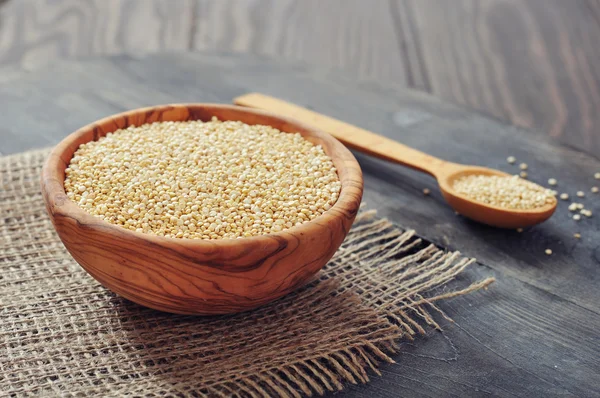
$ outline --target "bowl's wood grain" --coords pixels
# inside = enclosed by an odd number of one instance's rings
[[[112,116],[84,127],[67,137],[53,150],[42,171],[42,191],[48,213],[56,230],[67,249],[81,266],[104,286],[137,303],[163,311],[186,314],[222,314],[248,310],[272,301],[303,285],[324,266],[341,244],[353,222],[361,201],[363,185],[360,167],[351,152],[331,136],[294,121],[263,112],[234,106],[210,104],[177,104],[140,109]],[[215,115],[221,120],[238,120],[250,124],[267,124],[286,132],[298,132],[312,142],[321,145],[334,162],[343,186],[339,198],[331,209],[312,221],[276,234],[239,239],[205,240],[167,238],[134,232],[108,223],[87,213],[67,198],[64,189],[65,170],[76,149],[83,143],[95,140],[118,129],[156,121],[183,120],[208,120]]]

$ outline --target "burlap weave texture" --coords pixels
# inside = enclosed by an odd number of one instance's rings
[[[473,261],[455,253],[447,253],[418,239],[412,231],[404,231],[370,211],[362,211],[340,250],[314,281],[298,291],[256,311],[228,316],[196,317],[167,314],[144,308],[114,295],[89,276],[70,256],[55,233],[45,212],[39,189],[39,173],[49,150],[41,150],[0,158],[0,395],[87,396],[273,396],[294,397],[342,389],[344,383],[367,382],[382,361],[389,361],[397,341],[438,326],[430,314],[436,300],[463,294],[488,285],[492,280],[484,280],[459,291],[439,291]]]

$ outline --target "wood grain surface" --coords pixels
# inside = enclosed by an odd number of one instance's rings
[[[0,5],[0,63],[20,63],[25,66],[43,65],[57,59],[103,54],[113,54],[127,52],[179,51],[188,49],[190,45],[190,33],[193,21],[189,16],[194,4],[194,0],[57,0],[35,0],[15,1],[9,0]]]
[[[431,79],[431,92],[441,97],[485,111],[522,127],[536,127],[565,143],[593,153],[600,152],[600,114],[596,111],[600,106],[600,48],[597,43],[600,38],[600,2],[593,0],[586,1],[538,0],[459,0],[455,1],[419,0],[412,3],[423,46],[424,61]]]
[[[139,52],[202,50],[258,54],[326,68],[344,69],[362,79],[377,79],[389,86],[405,86],[425,91],[445,99],[468,106],[523,127],[533,127],[573,147],[595,154],[600,153],[600,117],[597,111],[600,103],[600,2],[593,0],[304,0],[5,0],[0,7],[0,64],[17,62],[29,67],[68,57]],[[0,81],[12,78],[0,75]]]
[[[413,91],[397,90],[370,82],[357,82],[353,76],[316,70],[292,63],[229,55],[189,54],[136,57],[125,56],[76,62],[61,62],[32,72],[11,68],[12,81],[0,84],[0,100],[3,105],[0,150],[6,154],[58,143],[70,132],[101,117],[136,107],[179,101],[228,103],[237,96],[252,91],[261,91],[400,141],[413,147],[451,161],[484,165],[513,173],[518,167],[505,162],[508,154],[528,163],[530,178],[538,183],[556,177],[561,192],[587,191],[581,201],[594,212],[594,217],[576,223],[567,209],[568,202],[562,200],[556,213],[549,221],[520,233],[487,227],[458,217],[445,203],[432,177],[356,153],[364,174],[366,204],[400,225],[415,229],[428,242],[478,258],[478,263],[462,276],[462,283],[494,276],[497,282],[486,291],[456,298],[439,305],[456,323],[437,317],[444,329],[412,342],[403,342],[395,364],[383,366],[383,377],[373,376],[369,385],[348,387],[344,397],[518,396],[571,396],[592,397],[600,395],[600,289],[600,255],[599,200],[588,191],[597,182],[592,175],[600,170],[600,160],[582,152],[558,145],[544,134],[519,129]],[[422,188],[431,188],[432,194],[424,197]],[[551,256],[544,254],[546,248],[554,250]],[[572,236],[581,232],[581,240]]]
[[[305,284],[328,262],[344,240],[358,212],[362,197],[363,183],[360,167],[349,150],[331,136],[313,128],[261,111],[227,105],[193,104],[180,104],[137,109],[104,118],[81,128],[61,141],[53,150],[42,171],[41,187],[48,214],[60,238],[73,257],[85,270],[106,287],[130,300],[154,309],[181,314],[226,314],[249,310],[277,299]],[[339,198],[330,210],[313,220],[278,233],[242,239],[229,239],[209,241],[198,239],[177,239],[138,233],[111,224],[82,210],[76,203],[68,199],[64,189],[65,170],[77,148],[82,144],[96,140],[119,129],[160,121],[212,120],[213,115],[224,121],[229,120],[273,126],[281,131],[301,134],[316,145],[321,145],[336,166],[342,187]]]

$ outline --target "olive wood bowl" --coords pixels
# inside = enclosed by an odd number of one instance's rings
[[[81,128],[67,137],[54,148],[42,169],[41,186],[47,211],[60,238],[74,259],[92,276],[108,289],[138,304],[163,311],[184,314],[224,314],[250,310],[279,298],[307,283],[328,261],[339,247],[350,229],[360,205],[363,188],[362,173],[357,161],[347,148],[330,135],[296,121],[261,111],[236,106],[215,104],[176,104],[137,109],[105,118]],[[65,170],[77,148],[82,144],[100,138],[111,132],[133,125],[162,121],[209,120],[214,116],[222,120],[235,120],[250,124],[270,125],[284,132],[297,132],[313,143],[321,145],[333,161],[342,184],[340,195],[333,207],[313,220],[278,233],[247,238],[214,240],[168,238],[129,230],[109,223],[86,212],[67,197],[64,188]]]

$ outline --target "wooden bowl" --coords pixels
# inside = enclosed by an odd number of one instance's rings
[[[41,180],[42,191],[48,214],[60,238],[75,260],[91,275],[103,285],[118,294],[141,305],[168,312],[184,314],[224,314],[250,310],[281,297],[306,283],[325,265],[339,247],[352,225],[361,201],[363,186],[361,169],[351,152],[332,136],[295,121],[264,112],[236,106],[213,104],[177,104],[138,109],[108,117],[81,128],[67,137],[52,151],[43,168]],[[207,240],[166,238],[132,231],[109,223],[87,213],[67,197],[64,188],[65,169],[77,148],[83,143],[98,139],[108,133],[133,125],[162,121],[208,120],[215,115],[221,120],[237,120],[249,124],[269,125],[285,132],[298,132],[313,143],[322,145],[336,167],[342,184],[340,195],[334,206],[323,214],[311,221],[275,234],[238,239]]]

